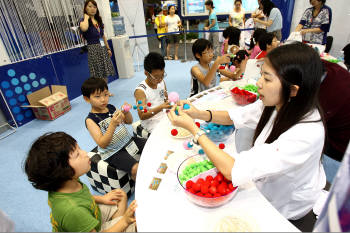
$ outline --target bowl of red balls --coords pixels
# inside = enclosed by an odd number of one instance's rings
[[[236,195],[238,187],[233,185],[231,181],[225,178],[213,165],[207,158],[201,155],[196,155],[188,158],[182,162],[178,169],[177,174],[178,180],[180,185],[183,189],[188,199],[195,204],[204,207],[217,207],[223,205],[232,199]]]
[[[257,94],[250,91],[245,90],[238,87],[233,87],[235,88],[231,89],[231,94],[233,98],[239,106],[240,105],[247,105],[247,104],[255,102],[257,99]]]

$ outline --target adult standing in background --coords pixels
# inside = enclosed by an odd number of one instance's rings
[[[303,41],[307,43],[320,44],[326,44],[327,33],[329,32],[332,19],[332,9],[325,5],[326,0],[310,0],[311,8],[306,9],[298,25],[295,30],[297,32],[301,32],[303,39]]]
[[[280,11],[274,4],[271,0],[261,0],[261,4],[263,9],[263,13],[268,17],[266,22],[257,18],[253,18],[254,22],[256,22],[264,25],[267,26],[266,30],[268,31],[266,32],[270,32],[274,33],[277,39],[280,40],[282,39],[282,34],[281,30],[283,25],[283,21],[281,12]]]
[[[168,14],[165,18],[165,22],[167,26],[169,34],[171,32],[178,32],[182,24],[181,23],[180,17],[176,14],[175,13],[175,5],[169,5],[168,8]],[[169,42],[167,46],[167,58],[171,60],[170,55],[171,44],[174,44],[175,48],[174,60],[178,60],[179,34],[171,34],[167,36],[169,40]]]
[[[87,42],[88,56],[88,63],[91,77],[95,77],[102,78],[108,83],[108,76],[112,76],[116,74],[111,60],[112,53],[106,38],[104,34],[104,25],[100,16],[95,0],[86,0],[84,7],[84,19],[80,23],[80,30],[82,35]]]
[[[165,22],[165,20],[166,16],[160,11],[155,20],[155,24],[157,25],[157,32],[158,34],[167,33],[167,26]],[[166,48],[167,44],[166,39],[167,41],[167,36],[165,35],[159,35],[158,38],[160,39],[161,43],[161,53],[164,58],[166,55]],[[165,11],[167,11],[166,9],[166,5],[165,7]],[[164,12],[164,7],[163,10]]]
[[[209,12],[209,25],[206,27],[204,27],[204,30],[210,30],[208,31],[215,30],[219,30],[218,22],[216,14],[214,10],[215,6],[214,8],[213,2],[212,0],[208,0],[205,2],[205,6],[206,8]],[[219,56],[220,54],[219,36],[219,32],[213,32],[209,33],[209,41],[212,43],[214,51],[214,57]]]
[[[229,25],[232,26],[239,28],[239,29],[243,29],[245,24],[245,11],[243,7],[242,6],[242,0],[235,0],[234,3],[234,7],[233,11],[229,14]]]
[[[252,18],[256,18],[262,20],[262,21],[266,21],[267,19],[263,12],[263,8],[261,4],[261,0],[258,0],[259,7],[254,11],[251,15]],[[266,29],[266,26],[263,24],[256,22],[255,24],[255,28],[261,28]]]

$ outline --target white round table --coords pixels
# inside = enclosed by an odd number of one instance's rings
[[[236,195],[231,201],[220,207],[214,208],[206,208],[198,206],[188,200],[184,191],[179,184],[176,174],[168,168],[165,174],[158,173],[157,170],[161,163],[168,163],[164,158],[168,150],[176,152],[185,151],[182,144],[185,139],[178,139],[174,138],[169,134],[172,127],[166,116],[156,127],[149,138],[143,152],[140,160],[136,182],[135,195],[138,205],[136,212],[137,227],[139,232],[150,231],[213,231],[217,223],[222,217],[229,216],[233,216],[244,217],[256,231],[275,231],[298,232],[300,231],[295,227],[276,210],[265,198],[258,190],[252,182],[240,187]],[[228,89],[222,89],[212,92],[210,90],[198,94],[202,97],[193,103],[200,109],[212,109],[221,110],[236,106],[231,96],[226,94]],[[225,151],[232,154],[236,151],[235,142],[235,133],[225,143],[226,146]],[[160,178],[161,182],[157,190],[151,190],[149,186],[154,177]],[[184,152],[195,154],[197,150]]]

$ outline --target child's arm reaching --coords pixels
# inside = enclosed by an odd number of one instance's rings
[[[145,120],[150,118],[162,111],[164,109],[170,109],[171,107],[171,106],[168,101],[166,101],[163,103],[157,106],[151,106],[151,108],[148,107],[146,101],[147,100],[145,95],[143,91],[139,90],[136,90],[134,94],[134,95],[138,108],[139,109],[137,109],[140,120]],[[147,112],[144,112],[144,109],[146,109],[147,106],[148,108]],[[142,104],[137,104],[139,102],[137,101],[142,101]],[[139,107],[142,106],[143,108],[143,110],[140,110]]]
[[[217,58],[209,70],[209,71],[206,76],[201,72],[199,68],[195,66],[191,68],[191,74],[199,81],[207,87],[209,87],[209,86],[211,82],[215,77],[216,72],[220,64],[230,63],[230,55],[226,54],[222,56],[218,56]]]
[[[86,119],[86,125],[89,132],[92,137],[99,147],[104,148],[106,148],[110,143],[113,137],[114,132],[117,126],[119,126],[124,120],[124,114],[119,110],[117,110],[113,115],[111,119],[110,123],[106,132],[103,135],[99,126],[91,119]]]

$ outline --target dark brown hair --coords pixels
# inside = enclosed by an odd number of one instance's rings
[[[274,121],[272,131],[264,143],[271,143],[276,140],[279,136],[298,123],[304,123],[308,122],[302,120],[314,109],[319,109],[321,117],[320,121],[324,122],[318,99],[319,89],[323,72],[323,65],[319,56],[315,50],[308,46],[298,42],[293,44],[284,45],[274,49],[267,55],[265,62],[270,63],[280,80],[282,85],[282,92],[281,101],[284,103],[277,113],[276,119]],[[253,145],[269,120],[276,106],[266,106],[256,128],[253,140]],[[290,98],[291,85],[299,85],[297,96]]]
[[[87,14],[86,9],[87,6],[90,2],[97,8],[96,13],[94,17],[98,23],[101,28],[104,28],[104,24],[103,24],[101,16],[100,16],[96,1],[94,0],[86,0],[84,6],[84,14]],[[92,25],[93,25],[91,18],[89,18],[89,26]]]

